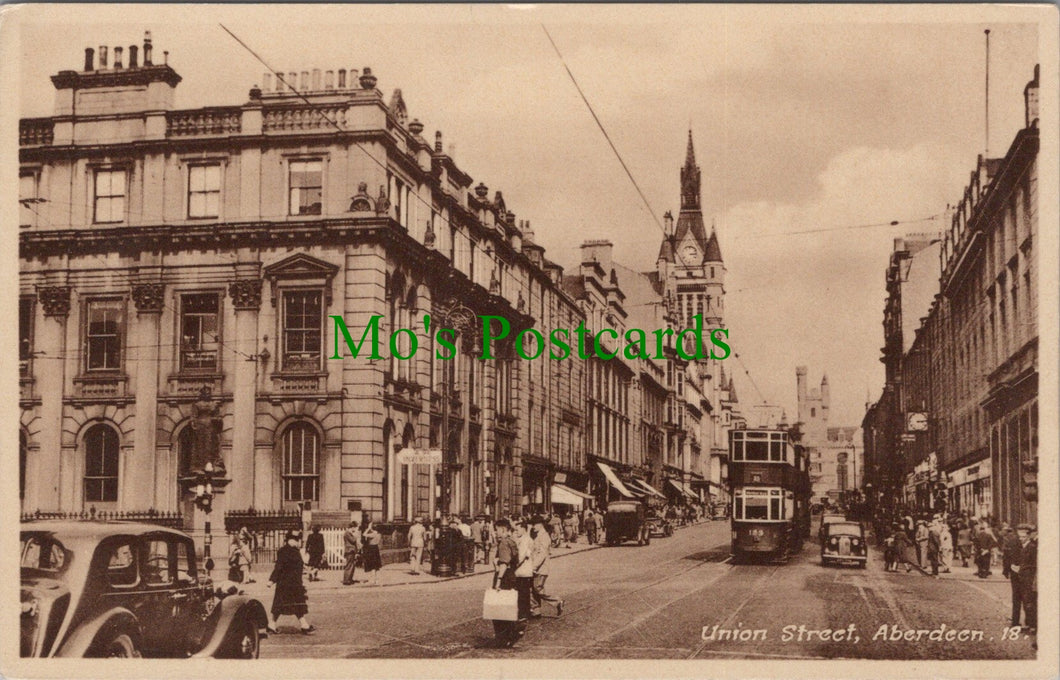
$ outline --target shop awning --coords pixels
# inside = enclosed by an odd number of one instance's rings
[[[649,493],[649,494],[657,496],[661,498],[666,498],[666,496],[644,481],[638,479],[634,479],[633,483],[639,486]]]
[[[667,481],[680,493],[695,500],[698,500],[698,496],[693,493],[682,481],[671,478]]]
[[[583,493],[560,484],[553,484],[551,488],[551,498],[553,503],[565,504],[580,507],[583,505],[585,500],[591,500],[594,498],[588,494]]]
[[[603,473],[608,482],[623,495],[629,498],[636,498],[635,494],[630,491],[622,482],[611,467],[601,462],[597,462],[598,466]]]

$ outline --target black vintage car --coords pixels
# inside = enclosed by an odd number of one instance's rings
[[[641,546],[650,544],[650,529],[648,525],[644,504],[636,501],[614,501],[608,505],[604,520],[605,536],[607,544],[613,546],[625,541],[635,541]]]
[[[820,538],[821,544],[821,562],[822,566],[832,563],[853,563],[862,568],[866,568],[868,559],[868,548],[864,529],[860,523],[851,521],[837,521],[823,525]]]
[[[114,522],[37,521],[21,524],[21,589],[20,654],[24,657],[183,657],[257,658],[267,622],[264,606],[256,599],[217,590],[205,571],[200,572],[192,539],[184,533],[155,525]]]
[[[649,537],[668,537],[673,535],[674,531],[673,523],[665,518],[661,517],[654,513],[650,513],[647,517],[646,521],[649,526]]]

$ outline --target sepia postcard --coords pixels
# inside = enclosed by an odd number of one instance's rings
[[[1050,5],[24,4],[0,8],[0,114],[4,315],[5,379],[0,548],[0,587],[0,676],[7,678],[743,677],[1052,678],[1057,676],[1058,258],[1058,9]]]

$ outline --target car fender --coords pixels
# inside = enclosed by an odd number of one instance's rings
[[[214,657],[223,652],[231,641],[231,636],[235,635],[232,630],[234,624],[249,617],[257,623],[259,630],[267,627],[268,621],[265,609],[261,602],[255,599],[240,595],[232,595],[222,599],[211,616],[215,621],[212,634],[202,649],[193,654],[193,658]]]
[[[132,634],[134,643],[139,649],[142,639],[139,621],[131,611],[123,607],[116,607],[101,614],[93,619],[78,626],[75,630],[62,644],[54,656],[68,658],[81,658],[85,656],[102,631],[111,628],[127,631]]]

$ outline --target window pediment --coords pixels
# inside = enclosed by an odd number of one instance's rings
[[[276,288],[278,284],[294,283],[319,284],[323,286],[329,303],[331,299],[331,280],[339,270],[338,266],[300,252],[264,268],[264,276],[270,283],[275,297]]]

